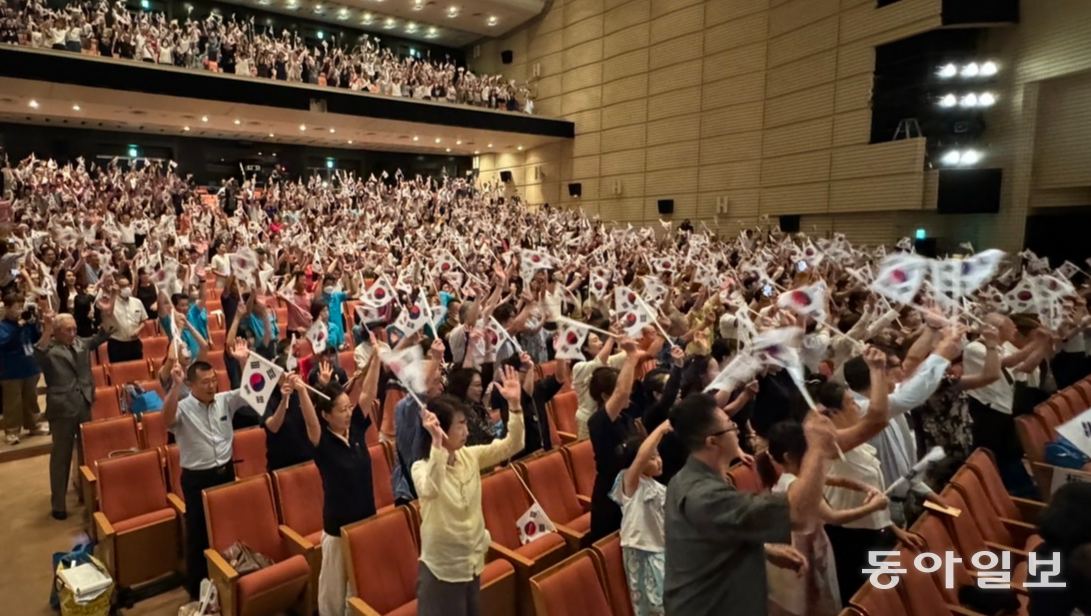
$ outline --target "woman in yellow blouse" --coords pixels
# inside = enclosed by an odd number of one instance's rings
[[[419,497],[422,517],[420,566],[417,591],[419,616],[475,616],[479,614],[480,575],[485,566],[485,557],[490,541],[485,525],[481,502],[481,469],[492,467],[517,454],[524,448],[524,426],[521,405],[521,386],[518,372],[507,366],[502,374],[497,388],[507,401],[510,415],[506,437],[487,445],[467,447],[467,409],[461,401],[449,396],[442,396],[429,402],[422,418],[425,433],[422,437],[423,458],[412,466],[411,472]]]

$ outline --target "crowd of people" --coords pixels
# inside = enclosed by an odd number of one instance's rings
[[[450,61],[418,57],[397,57],[390,48],[381,46],[379,37],[364,34],[360,44],[323,40],[311,48],[298,34],[283,30],[278,34],[269,26],[260,32],[252,21],[225,20],[216,13],[199,20],[188,14],[184,22],[169,19],[162,13],[146,11],[130,12],[120,0],[113,5],[104,0],[68,4],[63,11],[50,8],[40,0],[0,0],[0,43],[58,50],[222,73],[341,88],[395,97],[401,97],[533,114],[533,102],[528,88],[498,75],[478,75]]]
[[[211,201],[169,164],[61,164],[32,157],[4,169],[11,230],[0,261],[5,319],[0,331],[0,379],[9,438],[39,423],[25,383],[43,371],[48,389],[45,416],[54,435],[51,475],[53,513],[63,518],[75,433],[90,416],[93,392],[88,355],[105,340],[110,363],[145,357],[137,330],[150,318],[174,339],[163,365],[164,418],[179,446],[187,512],[187,589],[194,594],[205,573],[206,534],[200,490],[233,480],[231,427],[265,426],[269,471],[313,459],[324,487],[320,615],[342,616],[352,590],[341,563],[340,528],[376,513],[369,459],[364,443],[369,404],[397,388],[407,392],[380,431],[396,448],[392,490],[399,504],[419,501],[422,519],[418,614],[475,615],[488,536],[481,507],[481,472],[553,446],[545,405],[564,388],[577,392],[579,438],[589,438],[596,458],[590,533],[594,540],[619,530],[633,606],[638,615],[770,614],[834,616],[865,581],[869,552],[922,541],[907,529],[928,501],[946,507],[938,489],[976,446],[992,449],[1008,490],[1023,495],[1034,489],[1015,437],[1013,418],[1091,371],[1091,324],[1079,268],[1069,263],[1055,270],[1031,253],[1010,257],[992,249],[937,261],[914,254],[906,241],[892,248],[856,246],[842,236],[810,237],[754,228],[730,238],[667,222],[639,229],[551,207],[514,208],[504,203],[502,185],[461,179],[391,176],[242,182],[234,200]],[[1064,532],[1064,590],[1031,591],[1032,615],[1088,611],[1090,532],[1075,503],[1089,503],[1085,493],[1052,519]],[[251,353],[287,371],[275,396],[261,409],[248,405],[241,375]],[[724,476],[730,464],[753,464],[766,451],[772,495],[737,492]],[[223,349],[211,349],[208,320],[222,317],[228,329]],[[220,392],[210,353],[223,353],[232,389]],[[912,470],[935,445],[946,452],[943,461],[918,474]],[[1091,471],[1086,453],[1076,451],[1062,463]],[[1032,611],[1061,595],[1068,611]],[[337,360],[350,349],[356,361],[351,375]],[[209,315],[208,294],[217,294],[223,315]],[[534,366],[554,362],[552,375],[537,379]],[[277,326],[276,306],[288,308],[286,328]]]

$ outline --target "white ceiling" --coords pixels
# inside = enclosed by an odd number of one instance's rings
[[[302,145],[432,154],[472,155],[490,153],[516,153],[521,148],[530,149],[563,139],[490,130],[469,129],[310,111],[294,110],[130,92],[121,95],[113,90],[0,77],[0,122],[9,122],[128,132],[227,139],[260,143]]]
[[[545,0],[246,0],[225,0],[226,2],[287,15],[295,15],[342,26],[357,28],[373,32],[381,36],[385,33],[403,38],[422,41],[455,48],[466,46],[484,37],[499,37],[538,15],[543,9]]]

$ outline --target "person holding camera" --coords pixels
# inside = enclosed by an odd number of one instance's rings
[[[40,369],[34,358],[33,346],[42,335],[32,306],[26,308],[23,295],[13,292],[3,296],[4,315],[0,325],[0,389],[3,397],[5,442],[9,445],[19,444],[21,431],[26,428],[32,436],[45,435],[50,432],[39,423],[40,415],[37,391]]]

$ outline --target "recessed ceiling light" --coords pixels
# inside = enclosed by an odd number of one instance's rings
[[[413,9],[415,11],[419,11],[423,9],[424,7],[423,0],[414,0],[414,4]]]
[[[234,123],[236,126],[241,125],[241,121],[240,119],[236,119],[235,118]]]
[[[523,151],[523,146],[519,145],[517,148],[518,151]]]
[[[273,157],[277,157],[277,153],[275,151],[272,155]]]
[[[184,126],[183,129],[184,132],[188,132],[190,131],[190,127],[188,126]]]
[[[209,118],[206,116],[202,116],[201,119],[201,121],[205,123],[209,122]]]
[[[323,12],[323,7],[321,4],[317,4],[316,6],[315,4],[314,11],[315,13],[319,13]]]
[[[474,153],[474,155],[479,155],[480,153],[480,151],[475,150]]]
[[[28,105],[33,109],[38,109],[39,107],[39,103],[35,100],[33,99],[29,101]]]
[[[352,145],[353,144],[353,140],[349,140],[347,141],[348,145]]]
[[[372,22],[373,16],[369,13],[365,13],[362,17],[362,18],[364,25],[370,25]]]
[[[258,154],[258,156],[262,156],[263,154],[263,153],[259,151]]]
[[[435,140],[436,145],[437,144],[441,143],[441,138],[437,137]]]
[[[299,128],[300,131],[306,131],[306,126],[301,124]]]
[[[387,29],[391,29],[395,27],[396,25],[396,20],[393,18],[389,18],[385,21],[384,28]]]
[[[269,133],[268,136],[270,138],[274,138],[275,136],[275,134],[273,133]]]
[[[451,148],[446,148],[446,152],[449,153],[451,152]]]
[[[462,144],[462,140],[460,139],[456,141],[456,145],[460,145]]]
[[[299,7],[298,3],[293,0],[289,0],[289,2],[287,2],[287,8],[290,10],[297,10]]]
[[[491,149],[492,147],[493,149],[493,145],[494,144],[491,143],[487,144],[487,148]]]
[[[75,104],[72,106],[72,110],[75,111],[81,111],[81,108],[79,104]]]
[[[330,134],[334,134],[336,131],[334,130],[336,129],[332,127],[328,129]]]
[[[458,16],[459,12],[459,7],[453,5],[448,8],[447,13],[448,18],[454,18]]]
[[[419,141],[419,136],[414,136],[413,139],[414,143],[415,142]]]
[[[433,39],[437,38],[439,35],[437,27],[430,27],[427,32],[426,38]]]
[[[487,21],[487,25],[491,27],[497,25],[498,23],[498,18],[495,16],[490,16]]]
[[[337,17],[341,20],[346,20],[349,16],[348,10],[343,8],[339,11],[339,16]]]
[[[417,30],[417,24],[410,22],[406,27],[406,32],[411,34],[416,32]]]

